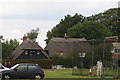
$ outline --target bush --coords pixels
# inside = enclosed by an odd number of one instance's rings
[[[37,64],[41,67],[45,69],[51,69],[52,67],[53,61],[49,59],[31,59],[27,60],[29,59],[26,59],[22,60],[10,60],[12,64],[12,66],[18,63],[32,63]],[[2,60],[3,65],[4,63],[10,61],[8,60]]]
[[[71,68],[72,66],[72,59],[70,58],[63,58],[59,59],[53,59],[53,65],[62,65],[66,67],[67,68]]]

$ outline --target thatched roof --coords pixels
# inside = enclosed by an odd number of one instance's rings
[[[51,44],[56,43],[60,43],[61,45],[60,46],[64,45],[62,44],[70,43],[70,45],[74,45],[71,43],[73,42],[86,41],[88,41],[84,38],[67,38],[69,39],[61,38],[53,37],[49,42],[47,46],[45,48],[46,51],[50,46],[54,46]],[[61,48],[62,48],[62,47],[61,46]]]
[[[39,46],[38,43],[31,40],[26,40],[24,41],[13,51],[11,56],[15,59],[21,55],[25,49],[29,50],[27,49],[34,50],[41,50],[44,55],[48,58],[50,57],[43,51],[42,47]]]
[[[64,54],[65,56],[67,52],[68,53],[71,53],[77,51],[78,52],[82,52],[83,51],[88,52],[88,49],[91,47],[88,41],[84,38],[69,38],[67,39],[63,38],[59,38],[55,37],[51,39],[48,44],[45,48],[45,50],[48,50],[51,57],[51,54],[57,52],[61,52],[66,53]]]
[[[82,41],[86,41],[86,39],[84,38],[67,38],[69,39],[61,38],[54,37],[49,41],[58,42],[71,42]]]

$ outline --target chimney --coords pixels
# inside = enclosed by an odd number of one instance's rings
[[[68,38],[67,33],[65,33],[64,36],[64,37],[67,41]]]
[[[27,40],[27,36],[24,34],[22,41],[23,39],[23,41]]]

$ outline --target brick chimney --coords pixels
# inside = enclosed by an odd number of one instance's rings
[[[67,33],[65,33],[64,36],[64,37],[67,41],[68,38]]]
[[[27,40],[27,36],[24,34],[22,41],[23,39],[23,41]]]

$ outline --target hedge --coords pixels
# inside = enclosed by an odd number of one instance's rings
[[[45,69],[51,69],[52,67],[53,61],[50,59],[28,59],[30,60],[26,59],[19,60],[21,59],[18,60],[2,60],[3,65],[5,62],[9,62],[10,61],[12,64],[12,66],[19,63],[32,63],[37,64],[41,67]]]

